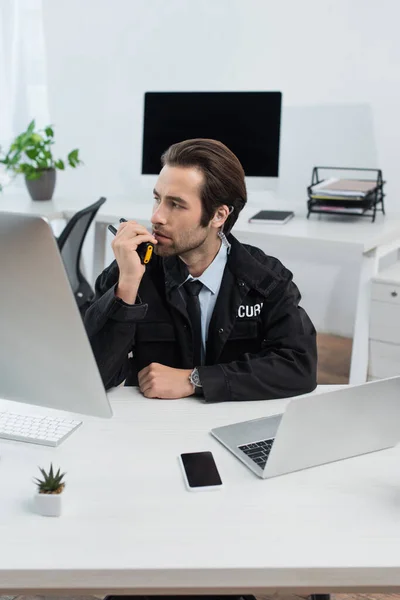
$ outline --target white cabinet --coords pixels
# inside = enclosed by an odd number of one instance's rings
[[[372,279],[371,290],[371,303],[369,337],[369,362],[368,379],[375,379],[400,375],[400,261],[384,270]]]

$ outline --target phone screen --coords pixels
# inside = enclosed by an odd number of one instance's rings
[[[212,454],[211,452],[207,451],[208,452],[186,453],[181,455],[182,462],[185,470],[189,486],[192,487],[201,487],[222,485],[222,481],[220,476]]]

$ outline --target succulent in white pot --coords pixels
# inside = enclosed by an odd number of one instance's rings
[[[47,472],[42,468],[38,467],[42,475],[42,479],[35,478],[35,482],[38,488],[34,498],[35,508],[38,513],[44,516],[48,516],[57,517],[61,515],[62,509],[62,493],[65,487],[65,483],[63,480],[65,473],[60,473],[60,468],[56,473],[53,469],[53,465],[51,463],[50,468]]]

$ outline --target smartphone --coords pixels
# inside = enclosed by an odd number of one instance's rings
[[[189,491],[217,490],[221,488],[223,484],[212,453],[208,451],[202,452],[180,454],[179,458],[183,473],[186,486]]]
[[[137,252],[139,255],[142,264],[148,264],[152,258],[154,247],[153,243],[148,242],[144,242],[137,247]],[[116,226],[115,228],[112,224],[108,225],[108,230],[116,236],[117,231]],[[121,217],[120,222],[126,222],[126,219],[122,218]]]

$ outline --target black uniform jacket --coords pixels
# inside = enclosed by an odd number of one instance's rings
[[[258,248],[241,244],[231,234],[228,238],[231,245],[219,293],[209,327],[205,363],[199,370],[205,402],[238,401],[287,397],[312,391],[316,386],[316,372],[317,358],[315,329],[306,312],[299,306],[300,294],[292,279],[292,273],[275,258],[268,256]],[[193,368],[193,354],[192,331],[182,292],[178,287],[187,277],[187,268],[179,258],[153,256],[141,281],[137,303],[129,306],[114,295],[119,275],[118,264],[114,261],[96,280],[96,299],[85,314],[85,325],[106,389],[117,385],[125,380],[125,385],[138,385],[138,371],[154,362],[177,368]]]

